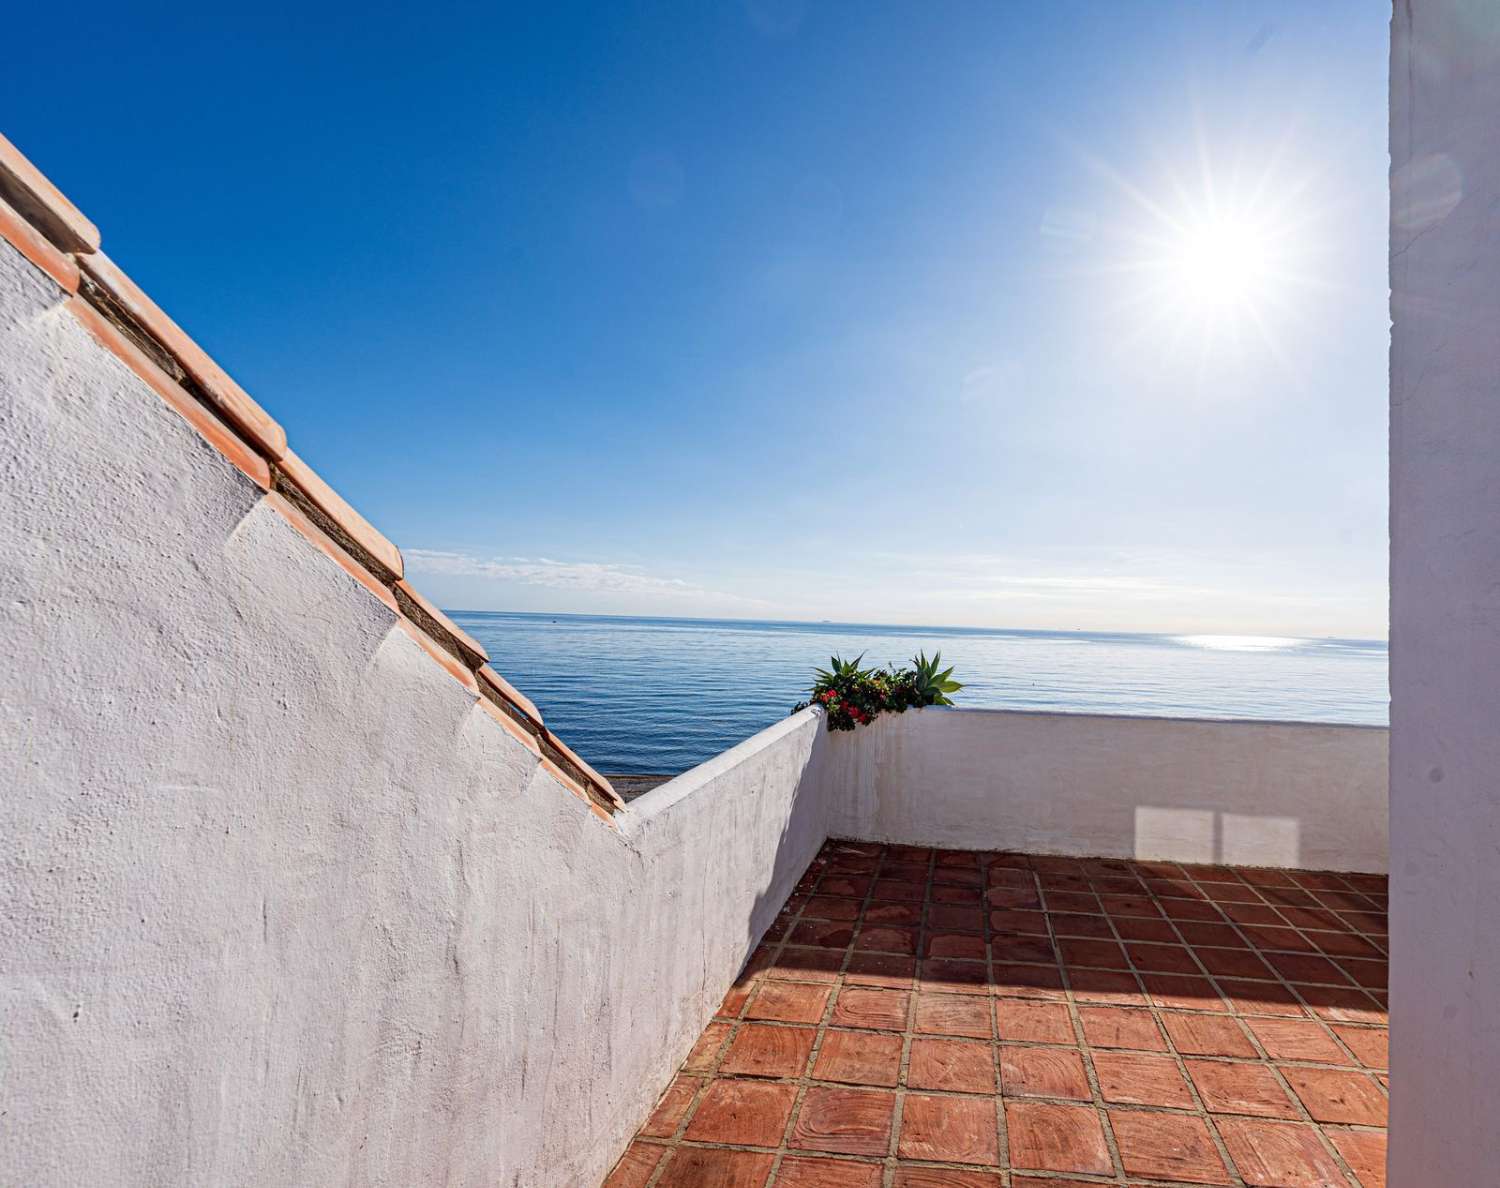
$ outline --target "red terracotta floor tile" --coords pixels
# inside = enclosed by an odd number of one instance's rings
[[[893,1087],[898,1083],[904,1041],[899,1035],[829,1029],[825,1035],[814,1066],[813,1076],[818,1079],[868,1086]]]
[[[1257,1015],[1306,1018],[1308,1013],[1293,992],[1279,983],[1264,981],[1246,981],[1221,978],[1217,979],[1219,987],[1237,1013],[1249,1016]]]
[[[867,925],[883,925],[903,927],[915,927],[921,923],[921,905],[908,902],[877,902],[870,903],[863,916],[863,922]]]
[[[984,930],[985,914],[983,908],[961,905],[933,904],[928,907],[928,926],[937,929],[980,933]]]
[[[848,1089],[814,1086],[808,1088],[797,1117],[789,1145],[795,1148],[853,1155],[882,1156],[888,1152],[895,1102],[894,1093],[864,1089]]]
[[[1168,1012],[1163,1014],[1163,1022],[1176,1049],[1182,1054],[1254,1058],[1257,1054],[1237,1021],[1229,1016]]]
[[[1078,1011],[1086,1039],[1091,1046],[1109,1048],[1123,1048],[1152,1051],[1167,1051],[1167,1045],[1152,1013],[1146,1010],[1111,1007],[1079,1006]]]
[[[906,1165],[898,1166],[892,1188],[1003,1188],[1000,1173],[983,1171],[938,1169]],[[1054,1179],[1046,1182],[1054,1188],[1068,1188]]]
[[[709,1072],[719,1057],[720,1050],[732,1027],[729,1022],[715,1021],[709,1024],[692,1049],[682,1068],[682,1072],[697,1073]]]
[[[911,994],[907,991],[872,988],[861,986],[847,986],[839,992],[831,1018],[831,1023],[838,1026],[890,1030],[905,1030]]]
[[[995,962],[992,966],[990,982],[995,993],[1004,996],[1062,1000],[1066,997],[1060,972],[1054,967],[1031,964],[1018,964]]]
[[[765,970],[766,979],[808,982],[830,983],[835,980],[846,956],[842,950],[786,947]]]
[[[777,1147],[780,1143],[796,1097],[797,1087],[793,1084],[738,1080],[714,1080],[700,1100],[684,1132],[684,1138],[693,1141],[768,1147]]]
[[[1055,954],[1051,941],[1044,937],[1020,934],[995,936],[990,944],[994,961],[1006,963],[1037,963],[1051,965],[1055,962]]]
[[[1101,1183],[1113,1183],[1113,1181],[1085,1180],[1053,1177],[1035,1177],[1027,1175],[1018,1175],[1012,1178],[1012,1188],[1100,1188]]]
[[[1222,922],[1199,922],[1183,921],[1176,925],[1184,940],[1192,947],[1227,947],[1245,949],[1249,947],[1243,937],[1231,926]]]
[[[1200,1118],[1156,1112],[1131,1112],[1111,1110],[1109,1116],[1124,1168],[1128,1175],[1206,1184],[1233,1184],[1232,1180],[1219,1155],[1206,1125]]]
[[[1210,948],[1206,947],[1193,950],[1196,956],[1210,975],[1244,979],[1271,979],[1275,975],[1255,951],[1245,948]]]
[[[1308,1020],[1259,1018],[1247,1020],[1247,1025],[1271,1059],[1281,1061],[1313,1062],[1346,1066],[1352,1062],[1321,1024]]]
[[[996,1079],[993,1055],[990,1045],[981,1041],[923,1037],[916,1037],[911,1042],[907,1080],[910,1088],[995,1095]]]
[[[1134,974],[1127,971],[1069,967],[1069,980],[1075,999],[1084,1002],[1130,1005],[1145,1005],[1145,996]]]
[[[1038,935],[1047,935],[1046,917],[1041,911],[1004,909],[989,911],[989,923],[992,931],[999,933],[1007,933],[1011,932]]]
[[[1158,916],[1153,918],[1133,917],[1116,917],[1112,918],[1115,929],[1123,940],[1131,941],[1170,943],[1179,943],[1178,933],[1170,922]]]
[[[825,876],[818,885],[817,890],[820,895],[837,896],[863,899],[869,891],[874,880],[864,876],[835,874],[831,876]]]
[[[1063,1004],[1031,1001],[1020,999],[998,998],[993,1001],[998,1037],[1003,1040],[1070,1045],[1075,1042],[1074,1028],[1067,1006]]]
[[[1002,1092],[1007,1096],[1060,1098],[1084,1101],[1091,1099],[1091,1092],[1080,1055],[1076,1051],[1064,1049],[1018,1047],[1006,1045],[1000,1048],[1000,1069]]]
[[[921,848],[830,842],[803,877],[605,1188],[733,1188],[952,1188],[1085,1188],[1128,1176],[1131,1181],[1356,1188],[1382,1185],[1387,1056],[1385,891],[1337,875],[1017,855],[933,854]],[[1090,1099],[1105,1101],[1118,1157]],[[1002,1134],[1013,1171],[1000,1171]]]
[[[747,1023],[742,1025],[725,1054],[720,1066],[721,1075],[773,1077],[801,1077],[805,1072],[817,1031],[810,1027]]]
[[[883,1169],[880,1164],[862,1163],[843,1159],[788,1155],[783,1159],[775,1184],[776,1188],[880,1188],[883,1178]]]
[[[1353,1053],[1360,1063],[1371,1069],[1383,1070],[1388,1067],[1388,1031],[1384,1028],[1363,1028],[1332,1023],[1331,1029]]]
[[[1387,1023],[1387,1010],[1366,991],[1351,987],[1311,986],[1300,985],[1296,988],[1313,1014],[1332,1022],[1359,1023]]]
[[[1341,956],[1335,962],[1349,978],[1365,988],[1378,989],[1386,989],[1388,982],[1388,966],[1385,959],[1368,959]]]
[[[1387,1135],[1383,1132],[1361,1131],[1331,1131],[1328,1136],[1358,1178],[1361,1188],[1385,1188],[1386,1182]]]
[[[1267,1064],[1231,1063],[1190,1059],[1185,1061],[1186,1068],[1207,1109],[1214,1113],[1297,1119],[1301,1114]]]
[[[673,1135],[698,1091],[706,1082],[700,1078],[678,1075],[662,1096],[658,1104],[646,1123],[640,1129],[640,1135],[645,1137],[666,1138]]]
[[[915,1031],[922,1033],[988,1039],[992,1034],[990,1001],[986,998],[947,994],[931,994],[918,992],[915,1019]]]
[[[897,1154],[903,1158],[973,1164],[997,1164],[999,1160],[999,1136],[996,1103],[993,1097],[978,1098],[930,1095],[910,1092],[905,1096]]]
[[[936,884],[931,888],[931,902],[976,907],[986,906],[986,896],[983,888],[977,887]]]
[[[1114,1168],[1098,1116],[1092,1107],[1059,1105],[1037,1102],[1007,1102],[1005,1108],[1010,1163],[1013,1168],[1091,1174],[1109,1174]]]
[[[1270,952],[1265,959],[1288,981],[1294,983],[1313,983],[1331,985],[1348,985],[1350,980],[1334,963],[1325,957],[1308,954]]]
[[[1247,1184],[1259,1188],[1345,1188],[1346,1181],[1337,1165],[1320,1142],[1315,1128],[1295,1123],[1250,1119],[1221,1119],[1218,1129],[1237,1171]]]
[[[760,986],[746,1013],[746,1018],[801,1023],[816,1023],[821,1020],[832,990],[825,985],[769,981]]]
[[[790,943],[794,945],[833,949],[844,949],[852,942],[854,934],[854,925],[838,921],[816,920],[804,920],[796,925],[790,936]]]
[[[1116,942],[1096,939],[1063,937],[1056,943],[1063,962],[1071,969],[1076,966],[1120,970],[1127,969],[1129,964],[1126,958],[1124,949]]]
[[[867,925],[861,927],[853,943],[854,951],[883,952],[911,956],[916,954],[917,931],[913,929],[884,925]]]
[[[1137,942],[1127,943],[1126,950],[1132,963],[1140,971],[1199,975],[1201,970],[1188,949],[1180,945]]]
[[[764,1153],[694,1148],[682,1148],[675,1152],[664,1173],[657,1183],[657,1188],[736,1188],[762,1188],[766,1183],[774,1162],[773,1154]]]
[[[1137,1105],[1192,1109],[1195,1103],[1174,1059],[1170,1056],[1126,1051],[1096,1051],[1091,1055],[1103,1100],[1112,1104]]]
[[[918,984],[920,988],[935,992],[985,994],[989,992],[989,981],[985,965],[977,962],[928,959],[921,961],[918,974]]]
[[[810,897],[803,906],[802,913],[804,919],[851,922],[859,918],[862,907],[862,900],[831,896],[816,895]]]
[[[1384,1127],[1387,1123],[1387,1099],[1368,1074],[1356,1071],[1284,1067],[1281,1071],[1315,1121]]]
[[[633,1142],[604,1182],[601,1188],[644,1188],[668,1148],[640,1142]]]
[[[876,878],[871,895],[877,900],[907,901],[920,902],[926,897],[926,889],[923,883],[910,881]]]
[[[1159,1007],[1225,1013],[1231,1009],[1206,978],[1151,972],[1142,973],[1141,978],[1152,1001]]]
[[[1075,913],[1049,913],[1049,917],[1054,933],[1060,938],[1088,938],[1104,940],[1113,940],[1114,934],[1109,921],[1104,915]]]
[[[980,934],[936,932],[927,937],[925,956],[932,958],[977,961],[985,961],[988,956],[986,943]]]
[[[867,953],[854,953],[850,957],[844,976],[845,983],[900,989],[910,989],[914,982],[917,964],[914,958],[889,954]]]

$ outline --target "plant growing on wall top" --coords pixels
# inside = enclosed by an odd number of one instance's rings
[[[941,652],[937,652],[930,660],[920,651],[907,667],[861,668],[863,654],[847,662],[837,655],[831,657],[829,668],[816,668],[811,701],[798,704],[792,712],[798,712],[811,704],[823,707],[829,730],[852,730],[857,725],[867,724],[882,712],[904,712],[907,708],[932,705],[947,706],[954,704],[948,695],[961,689],[963,685],[952,679],[953,668],[940,669]]]

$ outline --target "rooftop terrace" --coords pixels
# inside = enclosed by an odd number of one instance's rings
[[[1084,1184],[1378,1187],[1384,1184],[1386,1105],[1386,881],[1383,876],[955,851],[831,841],[819,853],[610,1178],[606,1188],[764,1188],[1073,1188]]]

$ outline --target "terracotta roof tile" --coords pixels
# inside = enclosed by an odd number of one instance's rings
[[[543,726],[543,719],[535,704],[489,665],[486,664],[477,669],[476,674],[482,685],[487,685],[505,699],[513,704],[539,727]]]
[[[6,202],[0,199],[0,236],[7,240],[33,264],[44,271],[68,293],[76,294],[79,284],[79,270],[73,259],[62,252]]]
[[[76,296],[68,301],[66,307],[104,346],[116,355],[192,425],[202,437],[264,490],[270,490],[269,467],[263,458],[244,443],[237,434],[163,372],[130,338],[85,300]]]
[[[402,579],[396,583],[396,589],[410,599],[420,611],[431,618],[441,629],[449,634],[460,648],[478,659],[472,666],[477,668],[488,661],[489,657],[483,646],[455,623],[439,608]]]
[[[124,312],[179,362],[223,416],[242,431],[269,459],[280,460],[287,450],[285,431],[158,306],[103,253],[83,257],[80,262],[83,272],[103,289]]]
[[[296,454],[288,449],[279,463],[280,469],[310,500],[397,579],[403,576],[403,561],[399,549],[367,521]]]
[[[618,807],[623,806],[624,802],[615,792],[611,784],[570,748],[548,728],[545,732],[546,740],[595,785]]]
[[[67,252],[90,253],[96,251],[100,243],[99,231],[8,139],[0,134],[0,195],[57,246]]]

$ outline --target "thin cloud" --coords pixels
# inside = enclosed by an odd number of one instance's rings
[[[749,603],[754,600],[726,594],[677,578],[654,575],[638,567],[604,562],[569,562],[546,558],[487,558],[456,551],[413,549],[403,553],[409,567],[426,573],[469,577],[563,590],[674,598],[686,600],[731,600]]]

